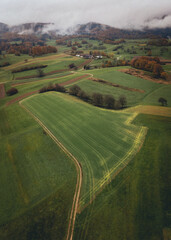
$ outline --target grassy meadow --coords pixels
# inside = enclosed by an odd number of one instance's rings
[[[45,125],[67,149],[70,152],[76,157],[81,164],[83,171],[83,180],[80,203],[80,208],[92,200],[96,194],[106,183],[111,180],[114,174],[115,174],[125,167],[138,150],[146,133],[146,129],[137,127],[128,123],[129,119],[133,117],[133,115],[108,111],[99,109],[93,106],[74,99],[74,97],[68,96],[66,94],[52,93],[46,93],[31,97],[21,103],[26,107],[41,121],[45,124]]]
[[[76,173],[74,165],[54,142],[30,116],[17,104],[4,108],[0,108],[0,160],[0,193],[1,197],[0,202],[0,239],[4,240],[15,239],[26,239],[27,234],[32,234],[37,239],[42,239],[43,233],[51,240],[50,236],[49,221],[53,221],[51,226],[54,230],[54,234],[62,237],[57,239],[65,239],[65,232],[67,228],[68,220],[68,212],[70,211],[76,180]],[[44,218],[47,218],[47,222],[44,223],[45,228],[40,234],[39,228]],[[27,229],[25,226],[26,222],[28,223]],[[32,228],[35,223],[34,232]],[[24,223],[22,219],[26,219]]]
[[[110,183],[108,185],[96,198],[92,204],[85,209],[78,215],[75,229],[74,240],[91,240],[96,239],[107,240],[118,240],[122,239],[139,240],[151,240],[170,239],[169,229],[171,220],[170,217],[170,180],[169,163],[171,155],[169,140],[170,138],[170,118],[164,117],[160,117],[149,115],[139,115],[133,122],[134,124],[148,127],[148,132],[143,146],[127,167]],[[164,235],[169,237],[167,238],[163,238]]]

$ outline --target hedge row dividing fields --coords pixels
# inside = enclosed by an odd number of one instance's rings
[[[81,165],[83,173],[83,180],[79,210],[81,211],[85,205],[92,201],[98,192],[119,172],[124,168],[140,148],[144,139],[146,132],[146,128],[142,127],[138,127],[129,123],[129,118],[132,118],[132,114],[103,110],[82,102],[70,96],[58,93],[47,93],[45,94],[39,95],[23,100],[22,104],[32,112],[54,135],[66,148],[71,154],[77,158]]]

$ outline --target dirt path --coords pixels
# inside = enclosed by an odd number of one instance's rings
[[[5,91],[4,84],[0,84],[0,99],[5,97]]]
[[[65,86],[73,83],[84,78],[89,77],[89,75],[87,74],[80,76],[73,79],[67,81],[60,84],[61,86]]]
[[[71,240],[73,239],[73,235],[75,222],[77,212],[79,204],[79,200],[81,188],[82,182],[82,169],[80,164],[76,158],[67,150],[64,146],[52,133],[36,116],[25,107],[22,105],[22,101],[19,102],[19,103],[21,107],[25,109],[40,125],[55,142],[63,151],[74,163],[77,171],[77,180],[76,187],[74,195],[73,202],[70,215],[68,228],[66,240]]]
[[[17,97],[18,98],[15,98],[6,103],[6,106],[8,106],[21,100],[27,97],[36,93],[38,93],[38,90],[30,92],[29,92]]]

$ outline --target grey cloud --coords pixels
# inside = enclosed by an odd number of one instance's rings
[[[3,22],[12,25],[29,22],[51,22],[55,23],[55,27],[62,29],[64,29],[77,24],[93,21],[101,23],[108,24],[114,27],[123,28],[133,28],[140,29],[144,27],[171,27],[171,19],[169,13],[171,13],[171,7],[170,0],[119,0],[121,1],[115,0],[68,0],[31,0],[27,1],[21,0],[0,0],[0,22]],[[164,15],[169,15],[163,19],[159,17]]]

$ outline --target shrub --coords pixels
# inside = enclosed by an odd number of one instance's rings
[[[12,70],[12,73],[14,73],[26,71],[37,69],[44,68],[48,66],[46,65],[40,65],[36,66],[26,66]]]
[[[85,101],[88,101],[89,99],[89,95],[82,90],[80,90],[77,95],[77,96]]]
[[[50,83],[48,86],[45,86],[40,89],[39,92],[40,93],[51,91],[66,92],[65,86],[64,88],[63,86],[56,84],[54,85]]]
[[[118,101],[115,101],[115,107],[114,105],[115,110],[118,110],[122,108],[120,101],[116,100]]]
[[[158,99],[158,102],[160,102],[162,106],[167,106],[167,100],[165,98],[161,97]]]
[[[119,100],[118,100],[122,108],[126,107],[127,101],[125,96],[120,96]]]
[[[74,85],[72,86],[71,86],[69,90],[69,94],[72,95],[77,96],[79,92],[81,89],[78,85]]]
[[[109,109],[114,109],[115,105],[115,101],[114,97],[110,95],[106,95],[104,98],[104,105]]]
[[[72,64],[69,64],[69,68],[71,69],[76,67],[74,63],[70,63]]]
[[[37,71],[37,77],[43,77],[45,75],[42,69],[40,68],[38,68]]]
[[[99,93],[93,93],[92,96],[92,101],[94,105],[102,107],[100,106],[103,106],[103,95]]]
[[[5,93],[9,96],[13,95],[19,92],[18,91],[16,88],[12,88],[10,89]]]
[[[43,87],[39,90],[39,93],[47,92],[47,87],[45,86]]]
[[[0,67],[10,66],[9,65],[11,64],[9,62],[5,62],[1,64]]]
[[[65,87],[58,84],[55,85],[55,90],[59,92],[66,92],[66,91]]]
[[[162,72],[161,74],[161,78],[165,79],[166,81],[168,78],[168,74],[166,72]]]

